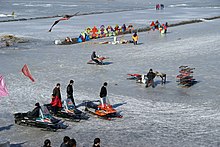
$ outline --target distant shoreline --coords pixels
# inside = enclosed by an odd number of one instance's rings
[[[175,23],[169,24],[168,27],[173,27],[183,25],[195,23],[203,22],[207,20],[209,20],[220,19],[220,16],[214,16],[212,17],[201,18],[199,19],[185,20]],[[48,19],[53,18],[62,17],[65,15],[57,15],[53,16],[44,16],[40,17],[24,18],[14,19],[4,20],[0,20],[0,23],[8,22],[21,21],[25,21],[41,19]],[[97,14],[112,13],[119,12],[132,11],[129,9],[123,9],[125,10],[108,11],[91,12],[89,13],[82,13],[75,15],[77,16],[92,15]],[[150,27],[145,27],[141,28],[137,28],[132,31],[141,32],[149,31],[150,29]],[[139,9],[134,9],[137,10],[144,10],[148,8],[141,8]],[[122,34],[128,34],[131,32],[125,32]]]
[[[52,16],[44,16],[38,17],[24,18],[12,19],[4,20],[0,20],[0,23],[5,22],[21,21],[35,20],[40,19],[44,19],[55,18],[62,17],[65,15],[56,15]],[[138,10],[138,8],[133,10],[127,9],[120,10],[108,11],[100,11],[85,13],[80,13],[75,16],[79,16],[90,15],[99,14],[111,13],[122,12],[130,11],[141,10],[145,10],[150,8],[139,8]]]
[[[203,22],[207,20],[209,20],[220,19],[220,16],[215,16],[213,17],[203,18],[190,20],[183,21],[185,20],[176,23],[168,24],[168,27],[173,27],[183,25],[197,23]],[[133,31],[140,32],[150,31],[152,29],[149,27],[146,27],[142,28],[138,28],[133,30]],[[126,32],[126,33],[123,34],[130,34]]]

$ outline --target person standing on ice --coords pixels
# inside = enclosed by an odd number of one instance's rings
[[[60,87],[60,83],[57,83],[56,87],[53,89],[53,94],[61,100],[61,96]]]
[[[73,87],[74,81],[72,80],[70,80],[70,82],[68,86],[67,87],[67,92],[66,90],[67,94],[67,98],[71,99],[72,103],[73,101],[73,103],[75,107],[75,102],[73,96]]]
[[[101,103],[101,107],[104,107],[106,103],[107,91],[107,87],[106,89],[107,85],[107,82],[104,82],[103,86],[101,87],[100,96]]]
[[[149,87],[150,82],[153,88],[155,87],[154,83],[154,79],[156,76],[156,75],[153,71],[151,68],[147,74],[147,79],[148,77],[147,82],[145,87]]]
[[[60,87],[60,83],[57,83],[56,87],[53,89],[53,91],[52,98],[53,96],[52,100],[51,105],[54,106],[55,109],[54,110],[55,115],[57,112],[58,111],[62,108],[61,96]]]
[[[52,94],[51,96],[51,100],[52,100],[50,104],[51,104],[52,108],[52,111],[54,115],[57,115],[58,110],[62,107],[62,103],[60,99],[56,96],[54,95],[56,94]]]

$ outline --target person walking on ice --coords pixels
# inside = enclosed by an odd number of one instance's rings
[[[75,103],[73,95],[73,87],[74,81],[72,80],[71,79],[67,87],[67,92],[66,90],[67,94],[67,98],[71,99],[72,103],[73,101],[73,103],[75,107]]]
[[[103,86],[101,87],[100,96],[101,103],[101,107],[105,107],[106,103],[106,102],[107,98],[106,100],[107,94],[107,87],[106,89],[107,85],[107,82],[104,82]]]

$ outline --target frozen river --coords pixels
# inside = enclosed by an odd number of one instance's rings
[[[61,39],[67,36],[76,37],[85,27],[104,24],[106,25],[125,24],[133,23],[136,28],[144,26],[157,19],[163,23],[167,21],[173,23],[185,20],[197,19],[219,15],[219,8],[206,8],[202,9],[188,8],[176,8],[170,7],[163,11],[145,10],[112,13],[95,15],[79,16],[72,18],[68,21],[60,22],[51,33],[47,32],[50,26],[57,18],[15,22],[0,23],[0,34],[12,34],[28,38],[32,41],[26,44],[22,44],[12,47],[0,49],[0,73],[4,76],[10,95],[0,98],[0,138],[9,140],[15,146],[22,146],[26,147],[42,145],[46,138],[51,139],[53,146],[59,146],[64,136],[67,135],[77,140],[77,146],[91,146],[94,138],[101,137],[102,146],[109,147],[133,146],[137,147],[146,146],[186,147],[193,146],[220,146],[220,130],[219,126],[220,116],[219,109],[220,99],[219,85],[220,45],[220,19],[192,24],[169,28],[167,34],[163,36],[157,31],[139,33],[139,45],[128,44],[124,45],[98,44],[87,43],[64,46],[58,46],[53,44],[54,39]],[[65,89],[70,79],[75,79],[75,98],[76,104],[81,104],[83,100],[97,100],[100,88],[105,81],[109,82],[108,89],[108,96],[112,104],[125,117],[112,121],[106,121],[91,116],[90,120],[77,123],[65,122],[70,125],[67,129],[56,132],[49,132],[41,131],[37,128],[18,126],[14,124],[13,113],[30,111],[38,100],[41,103],[49,103],[52,90],[57,82],[61,83],[62,98],[66,96]],[[166,73],[168,82],[163,86],[159,84],[160,79],[156,77],[156,88],[146,88],[142,85],[127,79],[127,73],[146,73],[150,68]],[[176,80],[179,65],[188,65],[195,68],[194,76],[199,83],[187,89],[178,87]],[[102,66],[90,65],[86,64],[94,50],[100,55],[108,56],[113,64]],[[21,69],[24,64],[28,64],[32,74],[36,80],[35,84],[21,74]],[[94,42],[112,40],[112,37],[94,41]],[[124,35],[125,39],[130,40],[132,35]]]

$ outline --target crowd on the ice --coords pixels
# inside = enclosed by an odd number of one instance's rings
[[[155,30],[155,29],[160,31],[161,34],[163,34],[167,33],[168,22],[167,22],[164,24],[160,24],[158,20],[154,21],[156,22],[153,21],[151,22],[150,27],[154,32]]]
[[[61,147],[76,147],[77,145],[77,143],[75,139],[73,138],[68,137],[70,136],[65,136],[63,139],[63,141],[60,146]],[[99,139],[101,138],[95,138],[94,141],[93,145],[90,146],[94,147],[100,147],[101,140]],[[52,144],[50,140],[48,139],[47,138],[44,142],[44,143],[43,147],[52,147]]]
[[[126,32],[133,33],[131,41],[123,40],[119,42],[118,40],[118,43],[114,37],[114,42],[111,43],[113,44],[122,43],[120,44],[134,43],[134,45],[137,45],[138,35],[137,37],[137,32],[134,28],[132,24],[129,24],[127,27],[125,23],[121,26],[120,27],[117,23],[114,27],[110,25],[106,26],[102,25],[100,27],[94,26],[93,28],[89,27],[88,27],[83,31],[80,34],[78,38],[74,38],[66,37],[64,41],[64,44],[69,44],[73,43],[78,42],[78,43],[88,41],[91,39],[95,39],[104,37],[117,36]],[[165,24],[160,24],[158,20],[154,21],[156,22],[152,21],[150,25],[150,29],[155,30],[160,30],[158,31],[162,34],[166,34],[168,25],[167,21]],[[104,42],[101,44],[107,44],[110,42]],[[54,43],[57,44],[63,44],[60,42],[58,43]]]
[[[77,41],[80,42],[84,42],[89,40],[92,39],[100,38],[105,37],[116,36],[121,33],[123,33],[127,31],[131,33],[134,29],[132,24],[129,24],[127,27],[126,24],[124,24],[120,27],[117,23],[114,27],[110,25],[106,26],[105,25],[101,25],[100,27],[95,26],[91,28],[92,27],[88,27],[83,31],[81,32],[79,36]],[[71,41],[70,39],[69,41]]]

